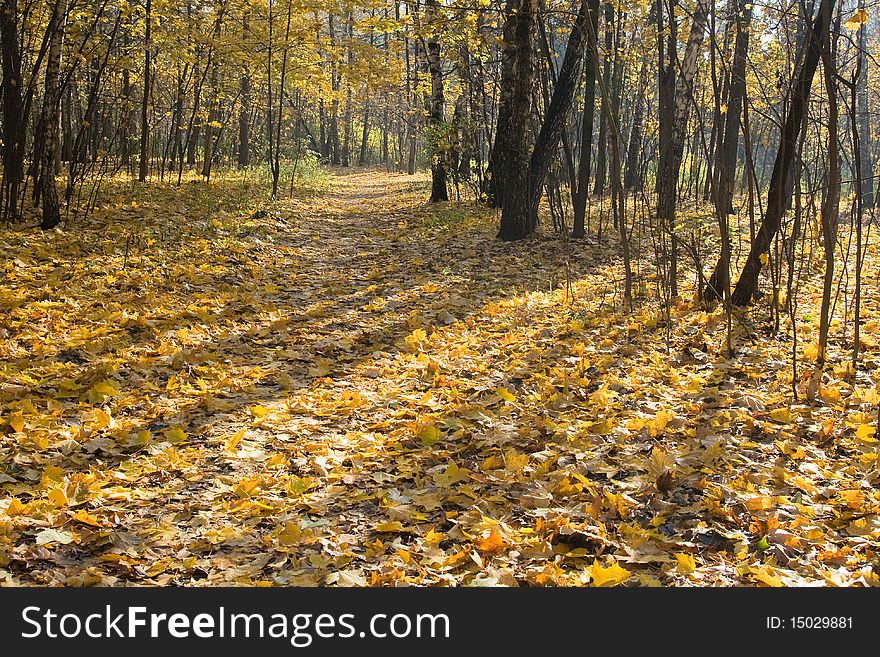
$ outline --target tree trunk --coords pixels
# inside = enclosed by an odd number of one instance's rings
[[[208,121],[205,127],[204,140],[204,157],[202,171],[202,176],[209,181],[211,171],[214,153],[214,136],[215,126],[218,122],[218,64],[214,55],[211,62],[210,92],[211,96],[209,104]],[[215,34],[215,38],[219,37],[218,30]]]
[[[752,4],[747,0],[738,0],[738,4],[735,22],[736,26],[736,38],[727,108],[723,133],[720,137],[717,151],[716,166],[718,173],[718,182],[714,195],[715,206],[720,228],[721,248],[721,255],[702,296],[707,300],[716,300],[729,297],[730,240],[729,229],[729,218],[733,213],[733,198],[740,127],[740,119],[746,91],[745,81],[752,13]]]
[[[607,154],[607,118],[610,114],[602,110],[600,117],[596,170],[593,193],[598,196],[603,193],[606,182]],[[608,90],[611,86],[611,63],[613,46],[614,26],[614,8],[610,2],[604,5],[604,23],[605,56],[603,64],[603,83]],[[603,97],[601,103],[610,102],[610,97]]]
[[[441,52],[441,46],[435,35],[426,40],[426,59],[431,82],[431,88],[428,118],[428,126],[434,130],[432,141],[431,163],[432,179],[432,189],[429,202],[439,202],[448,200],[446,161],[446,150],[440,147],[440,136],[438,132],[442,127],[444,116],[444,86],[442,73]],[[438,0],[426,0],[426,9],[425,22],[430,25],[435,19],[438,6]]]
[[[860,176],[861,180],[862,206],[866,208],[871,208],[873,204],[874,192],[873,168],[875,159],[871,157],[871,142],[870,115],[868,107],[868,68],[866,35],[868,20],[859,26],[857,55],[858,59],[859,73],[856,83],[857,107],[859,142],[862,155]],[[865,4],[864,0],[860,0],[859,6],[864,12]]]
[[[353,56],[352,44],[353,40],[353,15],[350,11],[347,18],[348,32],[347,50],[346,93],[346,97],[344,117],[343,121],[344,125],[344,138],[342,154],[342,166],[349,167],[351,162],[351,153],[353,137],[352,72],[352,66],[354,61]]]
[[[627,148],[623,186],[626,190],[641,189],[642,180],[639,174],[639,153],[643,147],[642,143],[644,124],[645,101],[647,82],[647,67],[644,59],[640,66],[632,124]]]
[[[489,188],[492,192],[495,204],[502,207],[498,237],[507,241],[522,239],[534,230],[534,226],[530,225],[529,196],[528,122],[533,74],[533,48],[536,0],[521,0],[516,6],[512,1],[508,3],[508,17],[504,30],[507,46],[503,55],[508,61],[502,64],[502,98],[499,110],[495,141],[490,161],[491,175]],[[505,77],[505,65],[510,67]]]
[[[145,182],[148,173],[149,157],[149,127],[148,120],[149,100],[151,85],[151,25],[152,21],[151,11],[152,5],[150,0],[146,0],[145,9],[145,34],[144,57],[144,73],[141,112],[140,157],[138,178],[139,182]]]
[[[3,186],[0,192],[0,220],[17,219],[19,214],[18,207],[18,196],[21,184],[24,179],[24,152],[26,117],[23,111],[22,91],[21,56],[19,48],[17,0],[0,0],[0,61],[2,65],[2,143]]]
[[[724,132],[725,114],[721,111],[722,105],[729,94],[729,70],[724,66],[721,84],[718,79],[717,53],[719,49],[716,43],[716,0],[712,0],[709,15],[709,29],[712,41],[709,50],[709,64],[714,105],[713,110],[713,116],[708,149],[706,167],[707,171],[704,179],[703,192],[703,200],[709,200],[711,196],[712,184],[717,182],[718,168],[717,164]],[[724,32],[723,42],[720,48],[721,53],[727,53],[727,45],[732,31],[731,26],[736,24],[742,4],[733,4],[729,5],[734,8]]]
[[[60,78],[60,67],[65,26],[67,6],[66,0],[55,0],[50,20],[49,33],[49,47],[46,62],[43,116],[43,129],[42,150],[40,154],[41,174],[42,219],[40,228],[51,229],[60,223],[60,210],[55,176],[57,163],[56,152],[59,144]]]
[[[172,141],[171,151],[168,166],[168,171],[173,171],[177,168],[178,159],[182,163],[182,131],[184,90],[185,78],[189,64],[186,64],[182,72],[178,63],[177,78],[177,84],[175,94],[175,100],[170,137]]]
[[[545,116],[529,162],[529,216],[525,223],[533,230],[537,227],[539,206],[546,175],[553,157],[559,145],[573,101],[584,59],[583,55],[586,42],[589,0],[581,0],[579,9],[567,43],[565,54],[547,112]]]
[[[827,187],[820,211],[825,267],[823,278],[823,291],[820,314],[819,343],[818,347],[817,364],[821,366],[826,361],[827,345],[830,323],[831,300],[834,280],[835,252],[837,239],[840,195],[840,170],[838,132],[839,117],[836,73],[836,37],[833,41],[827,34],[821,48],[821,54],[828,106],[828,119],[827,130],[828,134],[827,157]],[[830,27],[832,6],[829,6],[824,20]],[[856,315],[855,322],[859,322],[860,318]]]
[[[512,157],[519,158],[527,148],[527,132],[523,133],[519,128],[525,128],[529,111],[528,93],[525,98],[518,95],[522,92],[521,75],[527,74],[530,83],[532,74],[534,19],[534,7],[531,1],[526,7],[523,0],[507,0],[504,11],[505,21],[503,27],[503,45],[501,53],[501,75],[495,134],[489,157],[483,191],[487,204],[494,208],[502,207],[509,184],[506,176],[514,170],[507,165]],[[519,126],[512,122],[514,115]]]
[[[359,152],[358,161],[358,166],[366,166],[367,162],[368,144],[370,129],[370,110],[369,103],[365,103],[363,118],[361,141]]]
[[[733,304],[743,306],[749,304],[757,290],[758,278],[762,264],[762,256],[768,254],[771,242],[779,228],[786,204],[786,190],[789,186],[788,179],[792,174],[792,167],[802,123],[803,113],[820,56],[820,51],[828,36],[828,24],[825,17],[831,14],[832,0],[822,0],[819,11],[814,19],[806,47],[802,51],[802,60],[799,64],[797,78],[790,92],[789,109],[783,128],[769,185],[767,203],[760,227],[752,242],[746,262],[732,296]]]
[[[391,127],[389,123],[388,109],[387,104],[383,107],[382,116],[382,139],[381,156],[383,165],[385,165],[386,170],[390,171],[389,139],[389,135],[391,131]]]
[[[277,199],[280,173],[280,150],[286,80],[288,64],[289,45],[292,15],[292,0],[288,0],[287,7],[286,25],[284,37],[284,47],[278,93],[278,114],[274,126],[270,125],[269,129],[270,153],[270,165],[272,177],[272,198]],[[270,114],[270,123],[271,125],[271,107],[272,101],[270,92],[269,96]]]
[[[78,98],[79,93],[76,76],[74,74],[66,86],[61,103],[61,111],[60,116],[61,120],[60,133],[61,144],[60,149],[61,154],[60,158],[61,162],[69,162],[72,158],[74,137],[73,136],[73,128],[71,124],[74,118],[73,103],[73,91],[76,90]],[[79,133],[83,132],[83,116],[81,108],[77,102],[77,109],[76,124],[80,126]]]
[[[352,103],[352,90],[349,82],[347,79],[346,99],[343,117],[343,138],[341,160],[342,167],[350,167],[351,147],[351,143],[353,130]]]
[[[211,172],[216,142],[219,138],[219,132],[215,137],[215,131],[218,127],[221,114],[219,92],[219,56],[217,50],[222,30],[223,17],[227,6],[224,0],[219,3],[213,29],[213,45],[209,55],[210,79],[210,94],[208,120],[205,127],[204,144],[204,156],[202,174],[205,179],[209,181]]]
[[[590,0],[588,7],[591,28],[588,32],[586,50],[584,106],[580,138],[580,156],[577,172],[577,183],[572,196],[573,214],[573,237],[582,238],[586,235],[585,228],[586,202],[590,176],[596,92],[596,77],[598,70],[598,55],[596,37],[598,29],[599,0]]]
[[[134,105],[132,98],[132,90],[130,76],[130,70],[127,63],[126,63],[122,73],[122,92],[123,100],[122,111],[121,144],[121,157],[122,163],[128,174],[131,175],[131,145],[132,141],[131,136],[132,112]],[[130,26],[127,26],[123,38],[123,48],[126,52],[130,44]]]
[[[340,143],[338,119],[339,111],[339,94],[341,82],[335,55],[331,53],[330,60],[330,71],[332,96],[329,123],[328,129],[329,133],[329,147],[332,164],[336,165],[340,164]],[[328,13],[328,30],[331,49],[335,49],[335,28],[334,17],[332,13]]]
[[[320,152],[321,156],[325,158],[329,156],[330,152],[329,143],[327,135],[326,118],[326,111],[323,97],[319,102],[319,130]]]
[[[250,123],[249,119],[251,108],[251,83],[249,66],[246,62],[242,68],[242,72],[240,80],[239,136],[238,159],[237,163],[239,168],[244,168],[250,165]],[[250,28],[249,23],[250,11],[245,11],[242,20],[242,28],[243,38],[250,37]]]
[[[671,297],[678,296],[677,277],[677,239],[675,233],[675,208],[677,199],[679,175],[684,152],[685,133],[690,107],[689,97],[692,91],[698,56],[704,33],[707,11],[705,0],[698,0],[692,19],[690,31],[683,60],[679,64],[677,54],[677,37],[673,28],[669,32],[667,57],[668,61],[662,71],[661,88],[667,95],[661,101],[661,121],[668,123],[667,129],[661,132],[660,164],[658,168],[657,191],[657,216],[659,222],[670,235],[669,281]],[[670,28],[677,24],[674,12],[675,5],[673,1],[670,5]]]

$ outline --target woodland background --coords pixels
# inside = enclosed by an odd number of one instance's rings
[[[0,297],[0,579],[7,584],[607,585],[878,585],[878,275],[876,240],[880,26],[877,4],[866,0],[750,3],[743,0],[386,2],[0,0],[3,280]]]

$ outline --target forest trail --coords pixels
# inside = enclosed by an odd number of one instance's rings
[[[327,189],[256,208],[245,190],[223,181],[175,192],[159,186],[62,232],[0,231],[0,244],[10,255],[3,295],[0,462],[0,578],[7,582],[55,584],[535,585],[879,583],[871,568],[880,531],[875,442],[869,423],[878,394],[842,369],[823,383],[816,402],[790,402],[785,348],[745,343],[735,360],[722,357],[724,317],[683,302],[674,307],[671,327],[653,305],[622,313],[612,247],[548,237],[533,244],[495,241],[496,217],[467,202],[427,205],[428,178],[357,170],[333,173]],[[877,344],[871,344],[864,363],[877,367]]]

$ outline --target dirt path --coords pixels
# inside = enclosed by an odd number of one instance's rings
[[[430,425],[426,441],[433,439],[440,401],[427,393],[440,367],[434,360],[414,360],[432,331],[470,324],[489,299],[503,297],[503,287],[540,286],[548,267],[532,258],[533,270],[523,270],[516,250],[493,243],[493,230],[469,204],[451,205],[439,213],[425,204],[426,178],[361,171],[334,177],[330,192],[278,204],[270,216],[252,220],[210,210],[210,199],[155,190],[125,213],[126,221],[145,221],[136,231],[107,219],[60,234],[8,237],[22,256],[8,295],[3,400],[13,418],[0,451],[5,468],[4,491],[13,521],[0,560],[12,581],[77,584],[237,582],[324,583],[361,559],[367,542],[381,537],[403,545],[414,536],[410,518],[393,508],[381,533],[382,508],[409,500],[402,491],[446,465],[450,452],[439,449],[427,464],[412,459],[413,437]],[[417,518],[442,516],[439,497],[433,494]],[[479,347],[459,354],[485,371]],[[40,531],[62,527],[60,543]]]

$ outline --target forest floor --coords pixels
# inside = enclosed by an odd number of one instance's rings
[[[639,301],[632,312],[622,307],[616,246],[592,239],[576,243],[550,235],[513,244],[496,241],[496,215],[467,202],[428,206],[426,178],[360,170],[334,173],[325,187],[271,204],[259,200],[239,177],[172,187],[119,185],[88,220],[48,234],[20,227],[0,229],[5,271],[0,303],[0,583],[55,585],[772,585],[880,585],[880,498],[875,417],[880,356],[877,320],[865,321],[860,369],[854,374],[839,326],[834,329],[830,365],[820,381],[809,376],[819,314],[810,282],[799,308],[799,399],[792,397],[790,327],[774,335],[764,305],[736,313],[736,355],[726,358],[724,311],[705,312],[690,298],[674,304],[668,321],[656,301]],[[864,317],[878,317],[877,263],[866,269]]]

